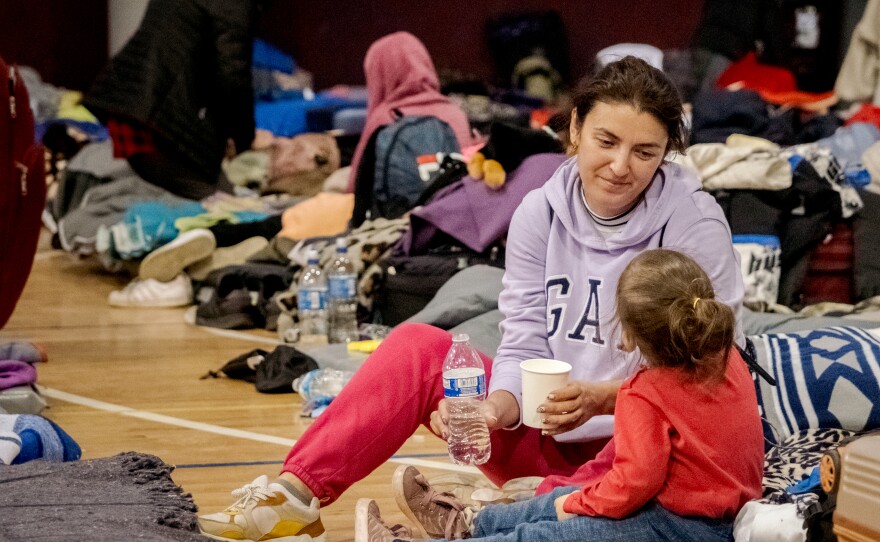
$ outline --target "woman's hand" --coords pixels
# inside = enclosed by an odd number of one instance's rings
[[[515,424],[520,418],[518,402],[509,392],[498,390],[489,395],[482,405],[482,411],[486,420],[487,426],[490,431]],[[448,440],[449,432],[448,424],[449,420],[448,401],[443,398],[438,405],[438,409],[430,414],[430,429],[444,440]]]
[[[556,498],[554,502],[555,508],[557,515],[557,520],[562,521],[576,517],[576,514],[569,513],[564,511],[563,507],[564,503],[570,494],[566,494]]]
[[[593,382],[587,381],[572,381],[566,386],[550,393],[547,400],[539,406],[538,411],[542,416],[544,426],[542,432],[547,435],[556,435],[570,431],[582,425],[594,416],[606,414],[613,414],[617,393],[622,381]]]

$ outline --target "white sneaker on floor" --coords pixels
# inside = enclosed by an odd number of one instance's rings
[[[187,275],[181,273],[171,281],[163,282],[153,279],[135,279],[121,290],[111,292],[108,297],[108,301],[111,306],[122,307],[177,307],[192,304],[193,294],[191,282]]]
[[[209,257],[216,248],[216,240],[212,232],[206,229],[196,229],[181,233],[172,241],[150,252],[141,262],[138,274],[140,279],[154,279],[160,281],[171,281],[188,266],[198,261]]]
[[[222,512],[199,516],[198,521],[201,532],[208,537],[217,540],[293,542],[326,542],[325,530],[320,517],[320,508],[318,499],[314,498],[309,506],[300,502],[278,483],[270,483],[264,474],[231,494],[238,500]]]

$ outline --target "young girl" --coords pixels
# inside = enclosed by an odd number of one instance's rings
[[[413,467],[401,467],[395,475],[395,491],[405,514],[418,523],[418,531],[436,532],[436,525],[448,525],[446,537],[472,537],[482,541],[587,540],[591,541],[732,540],[733,519],[744,503],[761,495],[763,440],[753,381],[734,344],[735,317],[731,308],[716,299],[709,277],[697,263],[685,254],[664,248],[642,252],[624,269],[617,286],[617,311],[622,333],[622,351],[640,350],[644,366],[622,385],[616,401],[614,439],[617,451],[610,472],[581,488],[563,487],[525,502],[487,507],[476,514],[447,495],[436,495]],[[356,542],[407,540],[408,533],[401,527],[388,528],[382,523],[376,502],[363,498],[357,505]]]

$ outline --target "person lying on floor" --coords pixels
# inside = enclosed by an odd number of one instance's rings
[[[642,60],[629,56],[602,69],[577,96],[571,115],[570,135],[575,156],[565,161],[542,187],[528,194],[514,215],[509,230],[503,291],[499,298],[502,338],[494,361],[483,354],[489,392],[484,413],[490,433],[492,456],[479,469],[498,487],[514,477],[545,476],[536,493],[591,483],[610,470],[615,454],[612,417],[622,381],[638,371],[639,359],[635,354],[622,355],[615,347],[622,339],[615,323],[616,287],[621,272],[632,259],[649,248],[671,247],[689,254],[706,270],[718,300],[740,314],[744,286],[730,232],[719,205],[702,188],[695,171],[665,161],[667,153],[683,151],[685,138],[680,98],[668,77]],[[421,424],[445,439],[448,413],[442,386],[442,364],[452,340],[448,332],[428,325],[402,324],[387,337],[325,411],[296,442],[287,457],[279,478],[270,484],[265,475],[233,493],[241,498],[225,511],[200,517],[201,531],[219,540],[272,540],[301,535],[300,540],[326,540],[319,507],[333,503],[348,488],[371,473],[395,453]],[[532,358],[553,358],[572,364],[571,383],[542,406],[547,421],[544,430],[522,426],[520,362]],[[742,347],[745,340],[737,326],[736,341]]]
[[[622,330],[620,349],[628,353],[638,349],[645,362],[640,370],[624,382],[616,399],[614,438],[617,452],[610,471],[581,487],[558,487],[551,492],[519,503],[492,505],[476,512],[450,495],[438,495],[414,467],[400,466],[394,477],[395,498],[416,529],[383,523],[375,500],[359,499],[356,510],[355,542],[388,542],[413,540],[413,536],[488,542],[551,540],[560,541],[686,541],[700,542],[732,540],[734,518],[745,503],[762,495],[763,433],[752,376],[734,344],[735,318],[730,307],[716,299],[708,276],[692,258],[674,250],[658,249],[641,253],[626,267],[617,285],[617,312]]]

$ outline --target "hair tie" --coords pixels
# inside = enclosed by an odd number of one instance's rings
[[[700,297],[695,297],[694,300],[693,305],[693,309],[696,310],[697,304],[701,299]]]

